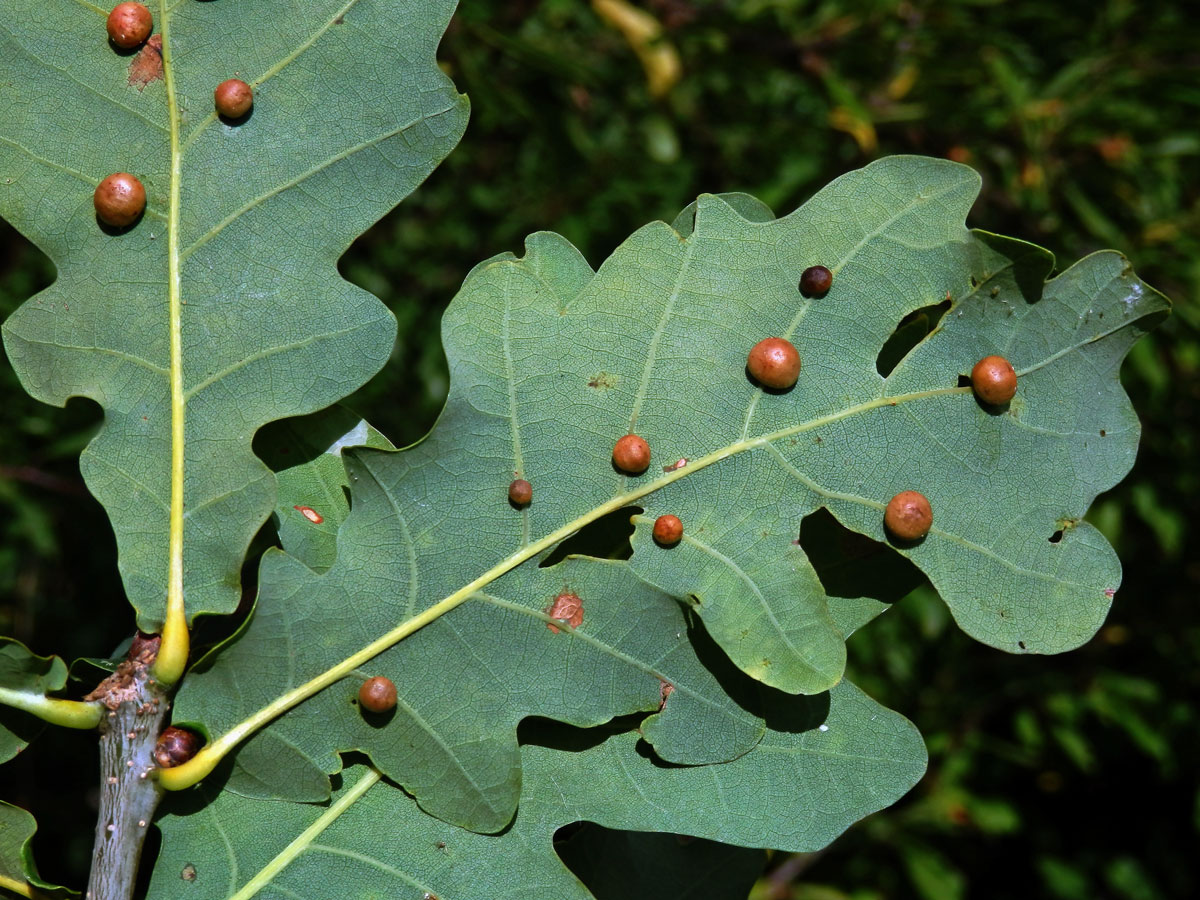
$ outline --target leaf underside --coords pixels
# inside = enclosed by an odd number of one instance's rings
[[[0,637],[0,688],[33,696],[43,696],[60,690],[66,685],[68,673],[65,663],[58,657],[38,657],[17,640]],[[29,713],[4,705],[0,705],[0,762],[6,762],[22,751],[44,729],[44,723]]]
[[[233,611],[248,541],[274,509],[284,550],[265,554],[257,608],[246,626],[188,673],[174,716],[214,737],[441,600],[464,603],[256,733],[201,789],[172,799],[150,895],[228,898],[249,883],[264,897],[589,897],[551,850],[555,829],[580,820],[617,830],[680,832],[735,845],[816,851],[860,817],[895,801],[921,776],[926,756],[916,729],[842,680],[846,638],[897,594],[819,576],[800,524],[824,516],[885,548],[882,508],[897,491],[918,489],[932,501],[934,527],[920,543],[892,546],[878,576],[903,556],[935,586],[966,633],[1008,652],[1056,653],[1084,643],[1101,624],[1121,578],[1116,556],[1082,514],[1133,465],[1139,427],[1117,377],[1125,352],[1168,308],[1116,252],[1095,253],[1052,278],[1053,257],[1035,246],[964,227],[979,178],[950,162],[897,156],[845,175],[782,219],[748,195],[702,196],[672,223],[647,224],[595,271],[565,239],[545,232],[473,269],[443,320],[452,387],[440,420],[425,441],[398,451],[365,423],[334,410],[278,426],[254,454],[250,441],[265,423],[325,409],[373,376],[391,351],[396,323],[376,298],[340,279],[335,262],[353,239],[414,189],[462,136],[467,107],[434,60],[453,2],[358,0],[154,4],[162,57],[117,54],[104,42],[103,10],[86,3],[52,4],[34,17],[1,0],[0,85],[23,84],[0,118],[0,212],[55,261],[58,279],[4,323],[5,348],[28,391],[51,404],[87,396],[104,406],[106,422],[81,459],[83,475],[114,523],[124,583],[142,630],[159,631],[165,608],[173,476],[181,473],[186,615]],[[635,507],[629,559],[570,558],[543,566],[561,542],[606,514]],[[135,172],[150,195],[144,218],[126,230],[102,227],[92,214],[91,190],[113,171]],[[792,340],[804,364],[794,389],[764,392],[745,372],[748,349],[768,335]],[[962,380],[981,356],[1005,355],[1020,373],[1018,396],[1001,410],[982,406]],[[66,668],[10,646],[1,684],[60,690]],[[236,74],[256,86],[255,111],[241,122],[213,116],[212,86]],[[949,302],[944,318],[899,361],[888,340],[914,311]],[[366,717],[354,700],[362,678],[379,673],[400,686],[396,712]],[[654,450],[647,473],[628,476],[611,464],[612,443],[634,431]],[[684,540],[670,549],[653,542],[650,526],[664,512],[684,520]],[[835,273],[828,295],[801,295],[800,272],[819,263]],[[564,592],[581,598],[583,619],[561,620],[553,603]],[[511,505],[506,486],[517,476],[534,484],[532,504]],[[22,722],[0,748],[20,749]]]
[[[638,231],[595,273],[562,237],[534,234],[521,260],[505,254],[476,267],[445,315],[444,337],[452,378],[446,409],[427,439],[407,450],[345,450],[353,508],[335,537],[318,531],[264,558],[258,611],[243,631],[196,670],[178,697],[176,718],[216,735],[438,600],[459,592],[467,603],[371,661],[370,666],[279,718],[243,747],[229,785],[244,796],[320,800],[344,750],[363,750],[429,813],[464,828],[493,833],[509,824],[521,791],[516,723],[533,714],[587,727],[619,715],[657,710],[665,684],[675,691],[641,731],[660,759],[679,764],[728,763],[755,746],[762,725],[746,710],[777,692],[820,694],[841,679],[852,602],[869,619],[878,602],[829,598],[798,538],[802,519],[823,507],[847,528],[886,545],[882,507],[899,490],[920,489],[934,505],[934,529],[921,543],[892,547],[928,576],[967,633],[1010,652],[1060,652],[1086,640],[1103,620],[1121,575],[1111,548],[1081,517],[1096,493],[1119,481],[1132,462],[1139,428],[1116,374],[1125,351],[1167,308],[1116,253],[1096,253],[1049,281],[1050,254],[1022,242],[968,230],[961,224],[979,183],[966,167],[934,160],[894,157],[840,178],[789,217],[769,220],[753,205],[703,195],[682,232],[657,222]],[[558,542],[606,511],[640,507],[628,562],[577,559],[538,568]],[[764,393],[743,373],[747,349],[768,334],[791,338],[804,360],[799,383],[788,392]],[[1021,372],[1018,397],[1005,409],[986,408],[959,381],[977,359],[1002,352]],[[950,294],[951,308],[938,327],[883,378],[875,358],[903,317]],[[385,674],[400,687],[401,706],[385,728],[364,719],[352,700],[362,677]],[[618,473],[609,456],[614,439],[631,430],[647,438],[655,456],[644,476]],[[819,262],[835,270],[834,287],[822,298],[804,298],[795,287],[801,270]],[[581,597],[584,617],[576,629],[550,628],[553,599],[563,591]],[[663,549],[648,534],[655,516],[669,511],[686,523],[683,543]],[[330,495],[329,484],[280,498],[280,517]],[[534,484],[534,502],[518,509],[507,501],[506,486],[517,475]],[[755,683],[718,675],[727,658]]]
[[[23,305],[3,326],[6,351],[25,387],[37,398],[59,405],[80,395],[104,406],[105,425],[81,457],[82,475],[113,521],[125,587],[142,629],[155,633],[163,622],[172,470],[172,364],[181,367],[184,432],[184,588],[187,615],[232,611],[239,601],[239,568],[250,540],[274,507],[275,479],[251,451],[252,435],[266,422],[319,409],[355,390],[384,364],[394,344],[395,319],[375,297],[340,278],[335,263],[354,238],[411,192],[455,145],[466,124],[466,103],[436,66],[435,51],[455,4],[446,0],[334,0],[151,4],[167,70],[146,66],[147,48],[135,55],[115,53],[106,41],[104,10],[86,3],[54,3],[30,17],[24,4],[3,0],[6,25],[0,32],[0,84],[22,85],[19,95],[7,91],[0,126],[0,213],[52,258],[59,274],[54,284]],[[149,200],[143,219],[124,231],[100,226],[92,208],[92,191],[103,177],[118,170],[134,173],[145,185]],[[255,86],[255,108],[243,122],[225,122],[213,112],[213,88],[235,74]],[[168,259],[179,253],[180,359],[172,358]]]
[[[527,786],[514,823],[500,835],[480,835],[425,816],[405,793],[386,781],[374,785],[323,829],[284,849],[328,810],[326,805],[283,804],[244,798],[232,790],[218,791],[219,779],[199,789],[202,796],[172,801],[172,812],[158,821],[164,841],[149,897],[181,897],[180,879],[186,868],[189,898],[226,898],[283,852],[289,861],[256,896],[315,899],[369,896],[422,900],[425,896],[511,898],[531,897],[590,898],[590,894],[553,854],[550,843],[557,827],[580,820],[635,831],[677,831],[728,843],[806,851],[822,848],[867,810],[889,805],[923,774],[926,758],[920,737],[909,721],[875,703],[846,681],[826,695],[782,698],[769,714],[769,729],[757,747],[734,763],[696,767],[665,767],[631,732],[606,737],[583,731],[554,736],[555,747],[527,744],[521,751]],[[362,765],[345,769],[334,803],[366,774]]]
[[[0,889],[6,888],[24,893],[32,888],[37,890],[36,898],[60,898],[79,897],[78,893],[45,881],[40,876],[32,858],[30,843],[37,829],[33,816],[26,811],[10,804],[0,802]]]

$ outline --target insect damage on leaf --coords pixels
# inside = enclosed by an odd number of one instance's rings
[[[658,517],[655,521],[653,528],[654,539],[662,546],[672,546],[678,543],[682,538],[684,529],[681,520],[676,516],[667,514]]]
[[[324,522],[324,517],[311,507],[303,505],[294,505],[293,508],[301,513],[306,519],[314,524],[320,524]]]
[[[436,47],[454,9],[451,0],[432,0],[418,9],[354,6],[354,27],[331,27],[345,3],[304,3],[264,34],[236,4],[187,2],[121,6],[135,29],[117,28],[111,45],[94,3],[53,4],[13,25],[0,55],[0,172],[27,173],[0,197],[0,213],[51,256],[59,276],[41,295],[16,311],[3,325],[6,351],[25,387],[40,400],[61,405],[72,397],[89,397],[104,407],[104,424],[81,456],[86,485],[110,514],[125,591],[143,630],[158,631],[167,620],[234,611],[240,599],[240,572],[249,545],[274,506],[274,479],[250,446],[264,423],[317,410],[339,400],[378,371],[394,345],[395,319],[377,299],[340,277],[336,261],[353,240],[408,195],[453,147],[465,127],[467,103],[437,66]],[[214,114],[214,88],[232,75],[289,103],[270,105],[271,118],[243,114],[235,131]],[[123,170],[137,175],[150,202],[123,207],[98,197],[97,216],[70,216],[105,175]],[[6,102],[18,64],[51,102],[33,111]],[[332,61],[359,58],[379,76],[368,80]],[[351,197],[328,217],[328,196]],[[230,34],[254,35],[253,41],[217,40]]]
[[[665,708],[668,699],[675,690],[674,686],[668,682],[664,681],[661,684],[661,699],[659,707],[660,711]]]
[[[128,83],[142,92],[148,84],[162,79],[164,75],[162,52],[163,43],[161,35],[153,35],[130,62],[128,73]]]
[[[556,597],[551,605],[547,608],[546,612],[550,617],[575,629],[582,625],[584,614],[583,602],[579,596],[569,592],[563,592]],[[554,634],[560,633],[560,629],[551,623],[547,623],[547,628]]]
[[[388,712],[395,708],[397,701],[397,690],[395,684],[385,676],[374,676],[363,682],[358,692],[358,699],[361,706],[367,712],[379,714]]]

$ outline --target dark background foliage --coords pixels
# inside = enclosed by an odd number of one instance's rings
[[[427,431],[446,392],[446,370],[437,334],[441,313],[471,266],[542,229],[562,232],[596,265],[635,228],[656,217],[669,220],[699,192],[748,191],[787,213],[828,180],[883,154],[918,153],[965,161],[983,173],[984,191],[970,223],[1044,244],[1065,264],[1109,246],[1127,253],[1142,276],[1174,299],[1177,315],[1133,351],[1123,375],[1145,426],[1139,462],[1126,482],[1098,500],[1089,517],[1117,545],[1126,575],[1107,625],[1084,649],[1059,657],[1009,657],[959,634],[937,599],[921,588],[851,641],[851,675],[872,695],[911,718],[925,734],[932,757],[928,776],[904,801],[853,829],[820,855],[774,856],[752,895],[757,900],[910,897],[1184,898],[1200,893],[1195,860],[1200,814],[1195,746],[1200,745],[1200,675],[1200,546],[1188,520],[1200,507],[1196,465],[1200,398],[1200,28],[1181,2],[1094,2],[709,0],[640,0],[662,29],[643,54],[678,55],[680,79],[654,93],[633,41],[584,0],[467,0],[442,48],[443,65],[473,102],[472,122],[461,146],[417,194],[358,241],[342,261],[343,274],[384,298],[400,320],[401,337],[390,367],[349,402],[400,445]],[[96,408],[82,401],[54,410],[25,397],[7,366],[0,385],[0,632],[65,657],[107,655],[132,626],[117,577],[112,532],[79,478],[77,456],[97,425]],[[1,771],[7,798],[35,810],[42,828],[36,843],[44,874],[78,884],[86,870],[95,795],[95,738],[55,732]],[[54,278],[46,259],[6,226],[0,232],[0,315]]]

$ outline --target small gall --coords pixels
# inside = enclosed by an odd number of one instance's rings
[[[229,119],[239,119],[248,114],[253,104],[253,92],[249,84],[239,79],[229,79],[218,85],[214,92],[214,100],[216,111],[222,116]]]
[[[146,41],[150,34],[153,26],[153,19],[150,10],[141,3],[131,2],[122,2],[113,8],[107,18],[106,27],[108,35],[114,45],[127,50],[137,47]]]
[[[890,534],[895,538],[902,541],[915,541],[925,536],[931,528],[933,517],[930,503],[924,495],[916,491],[909,490],[898,493],[888,502],[884,516],[884,524]]]
[[[293,508],[302,514],[308,520],[314,524],[321,524],[324,520],[323,516],[310,507],[306,506],[296,505]]]
[[[819,265],[806,268],[800,278],[799,287],[802,293],[807,297],[821,296],[828,292],[833,282],[833,273],[826,266]]]
[[[639,436],[634,434],[627,434],[618,440],[613,448],[612,459],[616,466],[623,471],[632,474],[640,474],[648,468],[651,458],[651,451],[647,442]]]
[[[994,406],[1001,406],[1010,402],[1015,395],[1017,388],[1017,375],[1011,363],[1002,356],[992,355],[979,360],[972,369],[971,378],[972,387],[976,395],[983,403]]]
[[[373,713],[384,713],[393,709],[397,703],[397,690],[395,684],[388,678],[381,676],[374,676],[363,683],[359,690],[358,695],[359,702],[362,708]]]
[[[142,214],[146,205],[146,192],[141,182],[133,174],[118,172],[109,175],[101,181],[95,190],[93,198],[96,215],[106,224],[116,227],[125,227],[136,221]]]
[[[801,368],[801,360],[795,347],[788,341],[782,338],[772,337],[761,341],[753,347],[748,356],[747,368],[751,376],[763,386],[779,390],[791,388],[796,382]]]
[[[154,759],[161,768],[169,768],[181,765],[191,759],[199,749],[203,741],[199,734],[185,729],[170,726],[164,730],[158,739],[153,754]]]
[[[509,484],[508,495],[511,502],[517,506],[524,506],[530,503],[532,498],[532,486],[530,482],[524,479],[516,479]]]
[[[582,600],[578,595],[568,592],[563,592],[556,596],[552,604],[546,611],[549,616],[555,619],[568,624],[573,628],[578,628],[582,623],[584,614]],[[554,634],[560,633],[560,629],[551,623],[547,623],[547,628]]]
[[[680,519],[673,515],[668,514],[657,517],[653,527],[653,534],[654,540],[663,546],[673,546],[681,540],[683,533],[683,525]]]

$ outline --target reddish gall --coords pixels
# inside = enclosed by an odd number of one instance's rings
[[[656,542],[664,546],[671,546],[678,543],[681,539],[683,534],[683,525],[680,519],[674,515],[668,514],[657,517],[653,527],[653,536]]]
[[[780,390],[791,388],[797,380],[801,367],[801,361],[797,350],[790,342],[782,338],[770,337],[761,341],[752,348],[747,358],[747,368],[751,376],[761,384],[767,387]]]
[[[153,23],[152,15],[148,8],[141,3],[131,2],[123,2],[115,6],[107,17],[106,26],[107,33],[113,44],[122,49],[133,49],[146,41],[152,31]]]
[[[246,115],[250,110],[253,104],[253,91],[247,83],[239,79],[229,79],[218,85],[214,92],[214,101],[216,110],[221,116],[231,119],[238,119]]]
[[[508,491],[508,496],[513,505],[522,506],[529,504],[532,498],[532,486],[530,482],[524,479],[517,479],[511,482]]]
[[[808,297],[825,295],[831,287],[833,279],[833,273],[826,266],[819,265],[806,268],[800,277],[799,288],[803,294]]]
[[[184,729],[168,726],[159,737],[152,755],[157,763],[161,768],[170,768],[183,764],[192,758],[200,748],[203,742],[200,734]]]
[[[634,434],[627,434],[619,439],[615,444],[612,455],[613,462],[621,470],[631,474],[640,474],[648,468],[651,458],[650,448],[647,442],[639,436]]]
[[[1015,370],[1009,361],[1002,356],[992,355],[979,360],[972,369],[971,378],[972,387],[977,397],[985,404],[996,406],[1007,404],[1015,395],[1017,387],[1017,376]]]
[[[361,686],[358,693],[359,702],[362,708],[373,713],[383,713],[389,711],[395,707],[397,702],[397,688],[391,680],[383,676],[375,676],[366,680]]]
[[[111,174],[102,180],[95,190],[93,198],[95,210],[100,220],[111,226],[122,227],[130,225],[140,217],[146,207],[146,193],[141,181],[131,174],[122,172]]]
[[[895,538],[902,541],[915,541],[925,536],[931,528],[933,517],[931,506],[927,498],[917,491],[907,490],[897,494],[888,502],[884,516],[884,524],[889,533]]]

